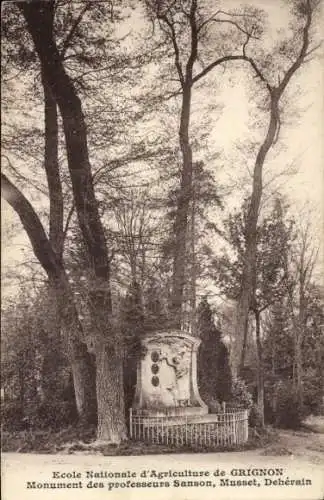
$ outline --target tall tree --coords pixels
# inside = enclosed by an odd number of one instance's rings
[[[174,224],[175,241],[173,263],[173,276],[171,313],[175,327],[180,328],[185,282],[187,236],[190,202],[192,195],[193,164],[192,139],[190,131],[192,100],[192,92],[195,85],[199,82],[215,68],[229,61],[244,60],[244,54],[238,52],[238,47],[245,47],[251,38],[255,37],[256,25],[254,16],[245,18],[220,9],[215,12],[204,9],[203,3],[197,0],[168,2],[145,0],[149,17],[159,26],[161,34],[172,54],[173,60],[171,71],[175,76],[180,88],[175,90],[175,95],[180,94],[180,107],[178,137],[181,154],[180,185],[177,201],[177,207]],[[211,34],[209,30],[216,26],[227,26],[229,29],[225,36],[223,30],[216,34],[216,47],[209,40],[215,40],[215,31]],[[229,48],[222,45],[222,37],[227,36],[234,42]]]
[[[311,304],[314,269],[317,261],[319,247],[316,247],[314,239],[311,234],[311,217],[304,214],[305,219],[299,229],[295,246],[293,250],[290,263],[287,262],[287,292],[290,315],[294,328],[294,333],[293,337],[294,341],[293,378],[293,387],[298,405],[303,408],[303,351],[302,347],[307,333],[309,319],[309,305]]]
[[[283,112],[282,99],[291,80],[301,67],[312,50],[310,46],[310,33],[314,17],[315,10],[318,4],[317,0],[294,0],[291,4],[294,17],[291,39],[286,39],[281,42],[273,54],[268,54],[268,59],[259,61],[257,57],[248,57],[246,47],[244,53],[260,83],[267,93],[268,111],[269,120],[265,130],[265,137],[261,142],[256,156],[253,174],[252,192],[246,222],[246,246],[244,258],[241,287],[237,310],[236,326],[238,337],[242,337],[241,361],[239,366],[243,369],[245,360],[249,313],[254,294],[256,278],[257,228],[260,211],[261,200],[263,189],[263,169],[268,153],[275,144],[279,136]]]
[[[186,248],[186,258],[185,281],[182,303],[182,317],[183,327],[196,335],[197,319],[197,290],[201,282],[206,278],[213,253],[210,243],[210,236],[213,236],[218,229],[216,225],[210,219],[209,214],[217,207],[222,207],[221,199],[213,177],[212,172],[208,171],[203,161],[193,163],[192,174],[192,192],[189,207],[187,236],[188,244]],[[177,202],[179,194],[178,177],[174,179],[176,176],[171,174],[173,185],[168,194],[167,205],[167,219],[173,224],[163,245],[164,257],[171,261],[176,245],[176,236],[174,232],[175,227],[174,224],[177,211]]]
[[[74,202],[78,220],[93,272],[93,287],[91,291],[91,301],[94,349],[96,358],[96,384],[98,415],[98,426],[97,435],[98,439],[117,443],[126,438],[122,373],[122,358],[120,334],[112,327],[112,308],[110,288],[110,262],[103,227],[99,216],[97,200],[95,196],[88,150],[86,127],[80,99],[77,94],[74,84],[65,70],[53,36],[54,2],[17,3],[26,21],[27,27],[35,46],[44,76],[58,105],[62,117],[67,153],[69,173],[71,178]]]

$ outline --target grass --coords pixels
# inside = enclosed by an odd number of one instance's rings
[[[220,448],[196,446],[178,446],[151,444],[141,442],[127,441],[118,446],[106,444],[97,444],[95,440],[95,428],[84,429],[74,426],[70,426],[59,431],[54,431],[50,429],[44,430],[12,431],[2,431],[2,452],[9,452],[32,453],[64,454],[94,454],[108,456],[146,455],[155,454],[186,453],[206,453],[218,451],[240,451],[257,449],[270,445],[276,441],[276,432],[271,429],[267,428],[263,430],[250,429],[250,438],[246,444],[236,447],[226,447]]]
[[[8,431],[4,430],[2,431],[1,442],[2,452],[40,453],[56,453],[69,442],[77,442],[81,441],[86,444],[89,443],[95,439],[95,428],[86,429],[75,426],[70,426],[58,431],[53,431],[52,429],[40,430]]]

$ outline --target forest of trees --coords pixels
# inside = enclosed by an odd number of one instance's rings
[[[252,408],[257,425],[298,426],[305,415],[323,411],[324,293],[318,274],[320,246],[313,223],[313,212],[307,207],[298,212],[289,198],[279,187],[283,176],[293,189],[294,176],[288,166],[296,161],[284,150],[296,104],[307,96],[307,87],[297,92],[294,83],[313,64],[321,48],[317,30],[321,19],[320,2],[313,0],[292,0],[284,2],[290,29],[277,29],[263,2],[230,3],[230,7],[207,0],[70,1],[66,0],[6,2],[2,13],[2,77],[3,107],[1,192],[11,218],[3,222],[5,252],[20,247],[18,265],[4,267],[3,281],[7,290],[2,305],[2,401],[5,425],[10,428],[84,426],[96,425],[97,440],[118,444],[127,438],[128,411],[132,404],[142,335],[159,330],[182,329],[202,339],[198,360],[198,379],[201,395],[213,412],[223,403]],[[250,104],[246,135],[228,152],[222,142],[221,118],[226,114],[226,89],[238,87]],[[304,121],[302,111],[295,123]],[[235,162],[228,160],[235,149]]]

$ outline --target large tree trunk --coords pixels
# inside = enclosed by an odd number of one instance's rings
[[[98,413],[98,418],[97,437],[98,441],[107,441],[111,443],[118,444],[122,441],[127,439],[127,430],[125,418],[124,390],[123,373],[123,358],[121,332],[116,327],[111,324],[111,317],[107,318],[106,311],[111,311],[111,304],[110,297],[103,291],[102,295],[99,290],[96,288],[91,292],[90,299],[90,305],[92,313],[92,326],[94,330],[93,343],[96,360],[96,389]]]
[[[125,415],[124,404],[123,381],[123,369],[121,351],[118,346],[109,346],[104,343],[98,343],[96,347],[97,379],[98,422],[98,440],[104,440],[109,439],[110,442],[118,444],[121,439],[126,439]],[[116,387],[122,387],[122,391],[116,391]],[[110,351],[116,351],[112,357]]]
[[[182,311],[184,295],[185,277],[185,270],[187,262],[187,256],[186,252],[187,238],[188,220],[190,205],[192,194],[192,152],[189,135],[191,108],[191,102],[193,82],[193,68],[198,55],[198,32],[196,16],[197,10],[197,0],[192,0],[190,8],[189,18],[190,26],[190,52],[184,71],[179,58],[179,48],[174,29],[172,30],[172,40],[175,53],[175,63],[182,89],[182,101],[179,132],[179,141],[182,157],[181,180],[176,212],[174,228],[175,234],[175,242],[173,268],[173,275],[171,307],[172,319],[175,328],[180,328],[182,321]],[[163,18],[168,25],[167,15]]]
[[[81,341],[83,334],[77,311],[61,259],[57,257],[46,235],[42,225],[32,206],[24,196],[9,180],[5,175],[1,173],[1,191],[3,196],[19,216],[32,245],[34,253],[49,278],[50,289],[53,293],[59,317],[62,322],[58,327],[62,326],[65,333],[68,358],[72,368],[75,388],[76,403],[80,419],[84,421],[93,421],[96,408],[93,396],[95,392],[93,371],[91,372],[91,357],[88,352],[85,344]]]
[[[260,312],[255,310],[256,337],[257,353],[257,403],[261,418],[261,426],[264,427],[264,384],[263,361],[263,353],[260,328]]]
[[[116,334],[111,326],[110,266],[108,252],[103,227],[100,220],[97,201],[95,197],[93,182],[88,154],[87,137],[86,127],[80,101],[73,84],[65,70],[53,36],[53,30],[54,2],[48,2],[18,3],[27,23],[28,29],[32,37],[41,63],[42,71],[59,107],[62,118],[66,144],[69,171],[72,183],[73,195],[80,228],[93,272],[93,288],[90,295],[92,313],[93,331],[96,359],[97,378],[98,428],[98,439],[108,441],[118,442],[125,438],[126,430],[123,402],[123,396],[122,369],[115,369],[121,362],[115,350],[110,347],[117,343]],[[114,407],[106,402],[117,401],[120,397],[120,403]],[[120,424],[112,425],[115,420]],[[116,431],[118,425],[118,436]]]

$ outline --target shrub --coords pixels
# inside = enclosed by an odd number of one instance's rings
[[[257,428],[262,427],[262,416],[259,407],[256,405],[258,404],[253,403],[249,413],[249,426]]]
[[[308,369],[304,375],[303,386],[303,399],[305,414],[308,415],[312,414],[317,416],[323,412],[323,388],[320,383],[315,369]]]
[[[20,401],[14,400],[10,401],[5,401],[1,403],[1,425],[4,430],[23,430],[27,428],[27,424],[24,418],[23,408],[22,407]]]
[[[209,412],[214,414],[219,413],[222,411],[222,406],[219,402],[219,401],[214,398],[212,398],[208,401],[206,400],[204,401],[208,404]]]
[[[50,401],[39,404],[31,408],[22,408],[19,402],[14,400],[2,403],[1,407],[2,427],[4,430],[13,431],[19,431],[31,429],[43,429],[50,428],[54,430],[67,426],[74,422],[76,418],[76,412],[73,403],[65,401]]]
[[[33,416],[31,416],[29,421],[30,427],[39,429],[50,428],[56,430],[69,425],[74,422],[75,416],[74,406],[70,402],[64,401],[57,401],[48,401],[41,404]]]
[[[266,399],[267,417],[276,427],[296,429],[300,426],[305,415],[305,408],[298,404],[292,385],[292,381],[277,381],[272,385],[267,387],[266,392]]]
[[[248,390],[246,383],[241,378],[237,378],[232,380],[232,398],[230,402],[230,406],[243,408],[245,409],[249,409],[252,407],[253,403],[252,395]]]

